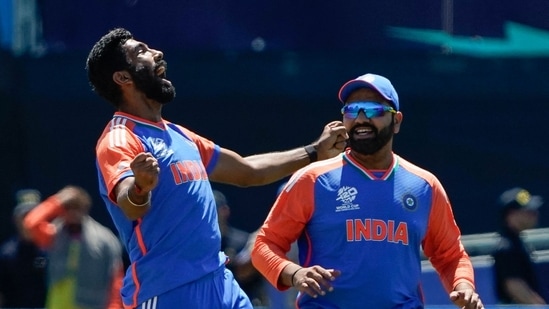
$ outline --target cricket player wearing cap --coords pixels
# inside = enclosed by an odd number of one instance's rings
[[[454,219],[449,200],[439,180],[431,173],[409,162],[392,151],[393,135],[399,132],[403,118],[397,93],[390,81],[382,76],[369,73],[347,82],[340,88],[339,97],[342,103],[343,122],[349,136],[348,148],[339,156],[304,167],[294,174],[277,199],[257,236],[252,255],[253,264],[279,291],[294,287],[299,290],[296,306],[301,309],[308,308],[424,308],[421,281],[421,247],[438,272],[451,301],[460,308],[484,308],[475,290],[473,268],[469,257],[460,241],[460,231]],[[295,239],[299,247],[299,264],[294,263],[285,256]]]

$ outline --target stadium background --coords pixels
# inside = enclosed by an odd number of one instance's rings
[[[342,83],[368,71],[389,77],[399,93],[404,119],[402,130],[395,138],[395,149],[398,154],[436,174],[445,187],[453,205],[456,219],[464,234],[493,232],[499,227],[495,198],[505,189],[518,185],[549,199],[549,170],[546,119],[549,90],[549,31],[549,2],[540,0],[520,1],[508,0],[466,1],[375,1],[349,0],[342,3],[329,1],[300,3],[284,0],[269,3],[245,0],[236,2],[216,1],[135,0],[115,1],[36,1],[41,37],[14,53],[12,33],[25,36],[25,27],[16,32],[17,16],[9,14],[16,1],[0,0],[0,126],[2,134],[0,193],[0,217],[10,218],[15,190],[28,187],[38,188],[46,197],[68,183],[80,184],[96,195],[92,215],[112,228],[112,223],[98,196],[94,154],[95,142],[113,112],[111,106],[91,92],[84,69],[87,53],[96,40],[114,26],[123,26],[154,48],[162,50],[168,63],[168,77],[177,88],[177,99],[164,108],[165,119],[180,123],[223,146],[245,155],[308,144],[319,135],[325,122],[340,118],[337,91]],[[279,182],[268,186],[246,189],[213,184],[226,194],[232,209],[232,224],[249,231],[256,229],[265,217],[274,198]],[[450,35],[450,41],[428,44],[414,38],[403,40],[391,35],[393,27],[431,30]],[[506,30],[510,22],[532,27],[516,43]],[[541,209],[540,227],[549,227],[549,206]],[[13,230],[10,224],[1,224],[0,239],[5,239]],[[452,50],[451,45],[463,40],[469,49]],[[494,39],[498,48],[487,48]]]

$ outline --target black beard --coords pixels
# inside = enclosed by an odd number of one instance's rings
[[[352,136],[357,127],[362,127],[365,125],[357,125],[352,128],[349,133],[351,137],[348,141],[350,148],[354,151],[361,154],[366,155],[371,155],[377,152],[385,146],[390,141],[394,134],[394,118],[390,125],[378,131],[375,127],[371,127],[375,136],[369,139],[361,139],[355,140]]]
[[[172,84],[167,83],[161,78],[154,74],[156,67],[160,65],[167,65],[162,60],[160,64],[159,62],[153,70],[146,67],[131,67],[129,71],[135,84],[136,88],[143,92],[148,98],[156,101],[161,104],[165,104],[172,101],[175,97],[175,88]]]

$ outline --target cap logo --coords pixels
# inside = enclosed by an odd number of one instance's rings
[[[522,190],[518,192],[515,198],[516,202],[523,207],[529,203],[531,199],[531,196],[529,192],[525,190]]]

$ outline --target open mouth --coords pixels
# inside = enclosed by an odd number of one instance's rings
[[[161,66],[157,67],[155,71],[156,75],[160,77],[161,78],[165,79],[166,77],[166,67],[164,66]]]
[[[375,137],[375,133],[376,134],[373,128],[371,127],[358,127],[353,130],[353,136],[354,134],[355,138],[359,138],[363,139],[364,138],[370,138]]]

